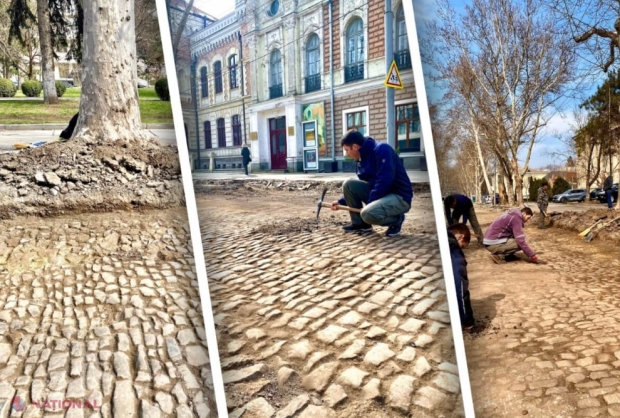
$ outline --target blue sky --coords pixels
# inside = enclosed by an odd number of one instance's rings
[[[565,162],[548,155],[551,153],[563,150],[565,146],[557,137],[570,134],[575,121],[573,111],[582,100],[567,98],[562,102],[562,111],[551,118],[548,126],[540,141],[534,145],[530,164],[531,168],[541,168],[550,164],[561,164]],[[418,34],[419,39],[424,39],[427,22],[435,18],[437,9],[436,0],[413,0]],[[426,77],[430,69],[422,63],[425,74],[425,83],[429,102],[433,102],[444,93]],[[583,82],[578,89],[587,95],[592,94],[606,77],[600,70],[600,74],[595,75],[596,81]],[[471,2],[467,0],[450,0],[452,7],[459,13],[463,13],[465,5]],[[524,151],[520,157],[524,160],[526,152]]]

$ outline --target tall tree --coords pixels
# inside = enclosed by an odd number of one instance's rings
[[[37,9],[38,27],[41,56],[41,67],[44,103],[49,104],[56,104],[59,102],[55,86],[54,51],[53,52],[51,25],[49,11],[49,0],[37,0]]]
[[[93,143],[118,140],[132,141],[145,139],[146,135],[142,132],[136,77],[136,50],[134,8],[134,0],[101,0],[97,2],[85,1],[83,5],[84,30],[83,35],[82,64],[83,81],[79,117],[73,137]]]
[[[534,143],[540,140],[541,131],[554,112],[572,75],[576,60],[573,41],[566,35],[566,31],[546,12],[544,0],[472,0],[462,15],[457,14],[447,0],[440,0],[438,19],[430,25],[428,33],[432,37],[433,48],[427,57],[449,89],[458,92],[467,92],[467,103],[485,146],[492,150],[497,160],[509,203],[522,203],[523,177],[528,169]]]

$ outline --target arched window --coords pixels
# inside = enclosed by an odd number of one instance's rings
[[[318,35],[315,33],[309,37],[306,47],[306,71],[307,75],[306,80],[306,92],[312,92],[310,91],[320,90],[321,86],[320,73],[321,62],[320,61],[320,41]]]
[[[223,92],[222,76],[221,61],[215,61],[214,66],[215,89],[216,94],[221,93]]]
[[[401,5],[398,10],[396,16],[396,51],[408,50],[408,45],[406,24],[405,19],[403,6]]]
[[[229,61],[230,83],[230,89],[234,89],[238,87],[237,73],[238,67],[237,56],[236,54],[229,57]]]
[[[395,33],[396,37],[395,48],[395,58],[397,66],[400,70],[412,68],[410,53],[408,46],[407,32],[405,19],[403,6],[401,4],[396,14],[396,29]]]
[[[280,50],[276,50],[272,51],[270,55],[270,60],[269,67],[270,71],[269,74],[270,98],[282,97],[282,67],[281,54]]]
[[[220,118],[218,119],[217,120],[217,127],[218,147],[221,148],[225,148],[226,146],[225,122],[224,118]]]
[[[232,118],[233,143],[233,146],[241,146],[242,142],[241,133],[241,126],[240,119],[239,115],[234,115]]]
[[[202,98],[208,97],[208,84],[207,71],[207,67],[203,65],[200,70],[201,95]]]
[[[354,81],[364,78],[364,70],[365,48],[363,22],[361,18],[354,18],[349,24],[346,31],[346,62],[345,81]]]
[[[205,147],[207,149],[211,149],[212,147],[212,139],[211,126],[210,121],[205,121],[204,124]]]

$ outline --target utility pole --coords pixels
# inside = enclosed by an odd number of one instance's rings
[[[393,46],[394,39],[393,26],[392,0],[385,0],[385,12],[384,16],[385,22],[385,32],[384,36],[385,50],[385,55],[386,75],[390,70],[391,64],[394,59]],[[395,130],[395,116],[394,93],[394,89],[386,86],[386,117],[387,141],[389,145],[396,149]]]

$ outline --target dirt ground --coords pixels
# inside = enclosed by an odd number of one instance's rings
[[[543,418],[560,417],[620,417],[620,252],[616,242],[597,239],[587,244],[576,232],[557,227],[540,231],[534,218],[526,227],[527,242],[548,265],[535,265],[525,261],[516,261],[501,265],[492,264],[486,250],[472,246],[466,250],[473,309],[479,324],[479,333],[465,336],[466,353],[477,417],[512,417],[524,415]],[[476,212],[484,230],[502,212],[479,208]],[[563,216],[574,224],[581,213]]]
[[[324,185],[295,182],[285,185],[261,183],[221,182],[196,186],[200,221],[229,409],[231,417],[311,417],[450,417],[463,415],[458,378],[430,196],[428,192],[416,193],[412,210],[407,215],[403,236],[391,238],[384,237],[385,227],[366,235],[344,235],[339,226],[348,223],[348,214],[323,208],[318,225],[316,221],[316,203]],[[326,202],[339,198],[338,185],[331,185]]]

